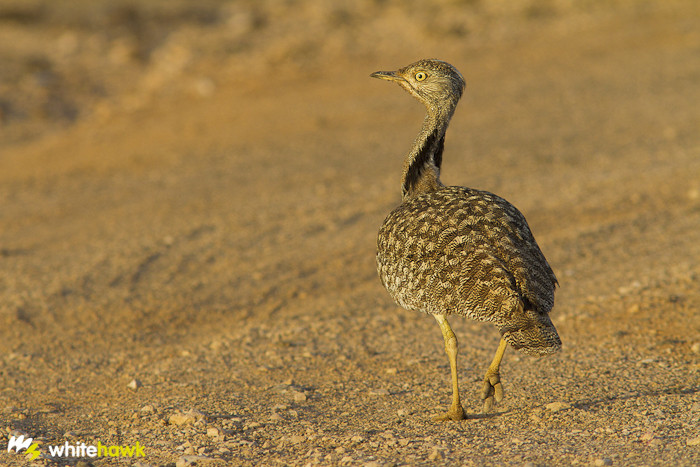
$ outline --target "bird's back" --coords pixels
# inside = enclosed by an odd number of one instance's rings
[[[405,308],[433,314],[457,314],[495,324],[509,343],[527,353],[544,354],[558,350],[561,343],[548,315],[553,305],[556,278],[535,240],[523,215],[506,200],[488,192],[462,187],[444,187],[407,200],[390,213],[379,231],[377,261],[378,271],[382,282],[397,303]]]

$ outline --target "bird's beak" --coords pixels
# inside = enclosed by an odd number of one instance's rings
[[[378,71],[371,74],[370,77],[377,78],[390,81],[399,81],[403,79],[393,71]]]

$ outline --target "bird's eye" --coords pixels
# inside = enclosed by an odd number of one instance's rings
[[[426,79],[427,75],[427,74],[423,72],[419,72],[415,74],[415,79],[418,81],[422,81]]]

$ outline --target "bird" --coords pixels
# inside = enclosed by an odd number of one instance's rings
[[[452,64],[436,59],[423,59],[394,71],[376,71],[369,76],[396,83],[425,106],[427,112],[421,128],[404,161],[401,183],[401,204],[388,214],[378,232],[376,263],[381,282],[399,307],[432,315],[440,326],[451,371],[452,401],[448,411],[435,420],[463,420],[467,417],[460,399],[457,371],[458,341],[447,319],[452,314],[495,324],[501,336],[496,353],[484,376],[481,392],[484,413],[493,411],[495,403],[503,401],[503,387],[500,377],[500,367],[507,345],[529,355],[550,355],[561,348],[561,340],[549,314],[554,304],[554,292],[559,282],[537,243],[523,214],[507,200],[487,191],[464,187],[442,185],[440,174],[446,131],[466,85],[463,76]]]

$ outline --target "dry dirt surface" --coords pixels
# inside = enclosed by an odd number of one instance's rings
[[[700,465],[700,5],[695,0],[580,2],[562,1],[213,1],[1,0],[0,9],[0,465],[294,465],[682,465]],[[506,396],[493,413],[480,413],[479,385],[500,337],[490,325],[452,318],[460,343],[459,372],[468,421],[445,423],[431,421],[450,404],[449,368],[439,328],[431,317],[397,308],[379,282],[374,261],[376,233],[387,213],[398,204],[401,161],[421,123],[424,109],[396,86],[368,78],[372,71],[393,69],[427,56],[455,63],[469,84],[447,135],[442,181],[492,191],[508,199],[525,214],[560,283],[552,316],[564,343],[561,353],[537,360],[508,350],[501,370]],[[141,446],[131,457],[51,456],[50,446]],[[10,438],[24,434],[36,442],[41,456],[5,451]]]

